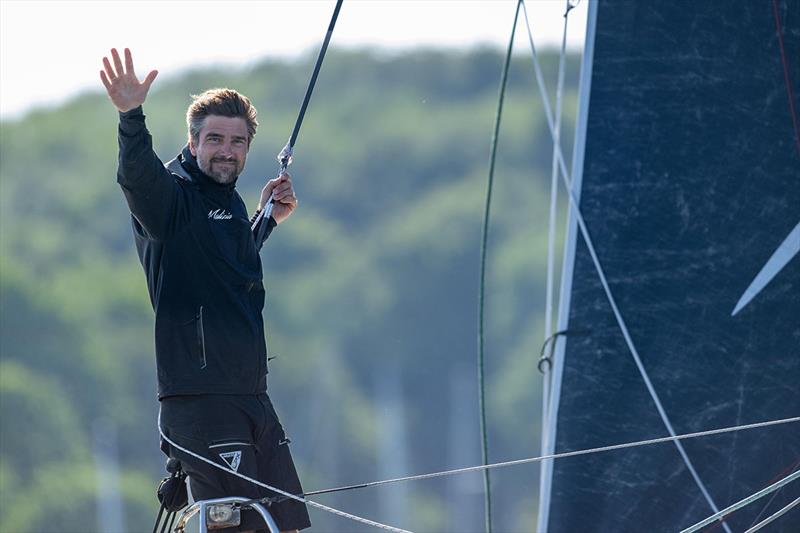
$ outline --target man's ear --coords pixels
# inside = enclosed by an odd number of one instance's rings
[[[197,152],[196,147],[193,140],[190,137],[188,145],[191,153],[195,158],[197,156]]]

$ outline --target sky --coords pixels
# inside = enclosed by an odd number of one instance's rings
[[[160,79],[209,64],[239,67],[270,57],[291,59],[305,53],[318,51],[335,5],[335,0],[215,0],[105,0],[0,0],[0,119],[16,119],[32,108],[57,105],[84,91],[102,91],[99,76],[102,57],[109,54],[110,47],[131,48],[139,77],[156,68]],[[468,48],[487,43],[504,49],[508,43],[516,0],[345,0],[329,47],[333,48],[371,47],[394,53],[422,46]],[[560,47],[566,0],[527,0],[526,4],[537,50],[547,46]],[[569,14],[568,45],[572,50],[583,46],[588,0],[581,1]],[[522,17],[515,42],[515,50],[530,50]]]

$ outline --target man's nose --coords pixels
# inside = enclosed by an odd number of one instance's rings
[[[229,141],[225,141],[222,145],[220,151],[220,155],[227,156],[232,156],[233,154],[233,146],[231,142]]]

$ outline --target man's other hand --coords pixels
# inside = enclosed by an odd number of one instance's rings
[[[133,61],[130,50],[126,48],[124,52],[125,56],[125,63],[124,67],[116,49],[111,50],[114,67],[107,57],[103,57],[104,70],[100,70],[100,77],[114,106],[121,112],[126,112],[143,104],[151,85],[158,73],[155,69],[149,73],[143,82],[139,82],[134,71]]]
[[[296,195],[291,181],[291,177],[288,173],[284,173],[277,178],[270,180],[262,190],[261,197],[259,201],[258,208],[260,210],[264,208],[272,194],[274,203],[272,216],[278,224],[290,216],[296,208],[298,204]]]

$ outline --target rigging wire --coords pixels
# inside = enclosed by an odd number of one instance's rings
[[[313,491],[304,493],[305,497],[379,486],[402,482],[414,481],[493,469],[526,464],[548,460],[579,456],[662,443],[696,438],[778,425],[800,422],[800,416],[790,418],[767,421],[684,434],[650,439],[586,449],[553,454],[476,466],[383,480]]]
[[[760,522],[754,526],[745,531],[744,533],[754,533],[770,523],[792,509],[800,504],[800,497],[791,502],[783,508],[778,511],[766,519]]]
[[[799,478],[800,478],[800,470],[798,470],[777,482],[772,484],[718,512],[699,522],[688,528],[681,530],[681,533],[693,533],[699,530],[717,520],[779,489],[785,485]],[[785,512],[791,509],[797,503],[793,502],[780,511]]]
[[[482,461],[484,465],[488,464],[488,435],[486,421],[484,368],[484,338],[485,282],[487,247],[492,189],[499,130],[509,67],[519,12],[523,0],[518,0],[515,12],[513,25],[501,77],[498,103],[491,146],[491,153],[489,165],[487,190],[484,214],[481,245],[478,320],[478,376],[481,446]],[[491,484],[488,468],[483,472],[484,492],[485,526],[487,533],[492,533],[492,523]]]
[[[755,526],[758,521],[759,521],[766,511],[771,505],[776,497],[780,494],[781,490],[778,490],[773,494],[753,520],[750,526],[751,527]],[[800,464],[800,459],[791,465],[777,476],[770,481],[770,483],[776,480],[797,468]]]
[[[558,68],[556,96],[555,123],[553,134],[553,150],[551,172],[551,189],[549,219],[547,268],[545,318],[545,341],[553,335],[552,321],[554,293],[554,269],[558,188],[558,163],[556,150],[560,150],[562,107],[565,71],[566,42],[569,12],[572,8],[568,0],[565,0],[567,7],[565,12]],[[522,5],[526,21],[528,20],[526,6],[523,0]]]
[[[342,5],[343,0],[337,0],[337,2],[322,45],[317,58],[316,63],[291,135],[289,140],[277,157],[280,166],[278,176],[284,173],[292,161],[293,148],[298,136],[320,70]],[[268,221],[274,205],[273,197],[271,194],[268,202],[257,215],[251,227],[252,231],[258,226],[258,234],[255,243],[262,243],[268,225],[265,221],[259,228],[258,224],[263,220]]]
[[[550,437],[548,420],[550,408],[552,355],[560,332],[554,333],[552,325],[555,289],[554,285],[556,226],[558,191],[558,172],[557,151],[560,151],[560,140],[565,67],[567,30],[570,10],[575,6],[571,4],[570,0],[566,0],[558,70],[556,96],[556,116],[553,139],[553,152],[552,156],[548,240],[546,283],[545,322],[544,343],[538,365],[538,369],[542,375],[542,404],[541,445],[543,451]],[[523,0],[522,5],[525,20],[528,21],[526,4]],[[551,339],[550,350],[546,357],[544,352]],[[540,484],[544,483],[545,477],[541,475]]]
[[[563,181],[578,225],[613,313],[640,374],[663,423],[671,435],[675,435],[675,431],[644,366],[630,335],[627,325],[617,305],[604,271],[601,265],[580,208],[580,204],[575,195],[559,144],[554,144]],[[555,138],[555,127],[552,114],[541,74],[541,70],[533,41],[529,23],[526,17],[526,24],[533,57],[535,71],[545,109],[551,136]],[[675,444],[686,466],[710,507],[717,513],[718,508],[680,442],[676,440]],[[727,524],[722,525],[728,533],[732,533]]]

